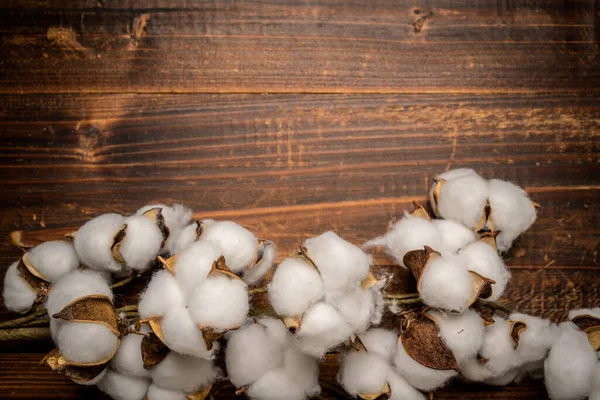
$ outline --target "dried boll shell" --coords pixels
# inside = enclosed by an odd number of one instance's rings
[[[168,354],[169,354],[170,350],[163,342],[153,331],[144,335],[141,344],[141,352],[143,364],[144,369],[149,369],[164,360]]]
[[[210,393],[212,389],[212,384],[211,384],[202,389],[201,390],[194,393],[186,394],[186,399],[189,400],[205,400],[210,397]]]
[[[246,284],[251,285],[257,282],[264,277],[265,274],[272,268],[274,261],[277,256],[277,252],[274,244],[270,241],[260,239],[259,241],[256,260],[254,264],[247,268],[243,273],[242,278]]]
[[[116,244],[123,239],[115,235],[123,235],[123,228],[126,218],[120,214],[109,213],[97,217],[84,224],[77,232],[74,239],[74,246],[81,263],[93,269],[108,271],[114,273],[122,272],[123,268],[123,263],[115,259],[116,250],[114,250]]]
[[[574,324],[588,336],[588,340],[596,352],[600,350],[600,308],[596,308],[589,310],[575,310],[581,313],[576,313],[570,312],[569,317]]]
[[[367,394],[359,394],[358,397],[364,400],[386,400],[390,399],[392,393],[391,392],[390,384],[388,383],[387,382],[379,393]]]
[[[105,370],[110,362],[110,359],[101,361],[100,363],[82,365],[82,364],[71,363],[60,354],[58,349],[54,349],[45,356],[39,363],[48,365],[51,369],[68,377],[75,381],[83,383],[89,382],[93,380]]]
[[[523,322],[519,321],[515,321],[510,320],[506,321],[509,323],[510,329],[510,336],[513,343],[515,350],[518,346],[520,337],[523,332],[523,331],[527,330],[527,324]]]
[[[481,217],[475,226],[474,231],[482,235],[491,233],[495,231],[492,212],[492,208],[488,200],[485,205],[481,214]]]
[[[52,315],[53,318],[72,322],[95,323],[104,325],[110,329],[116,336],[120,336],[118,320],[114,306],[110,297],[103,295],[90,295],[78,299],[70,303],[59,312]]]

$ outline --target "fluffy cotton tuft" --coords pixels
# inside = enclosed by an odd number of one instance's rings
[[[201,235],[201,239],[216,242],[221,246],[223,255],[228,266],[234,273],[240,273],[245,269],[251,266],[257,254],[258,246],[258,241],[252,232],[238,224],[231,221],[220,221],[212,224],[206,227]]]
[[[54,282],[67,273],[79,267],[79,260],[72,244],[61,240],[44,242],[33,248],[27,252],[27,257],[28,261],[43,277],[43,279],[49,282]]]
[[[394,354],[398,338],[398,335],[392,331],[380,328],[375,328],[367,331],[359,336],[361,341],[369,353],[373,353],[381,355],[389,361],[393,359]]]
[[[278,314],[284,316],[295,316],[300,315],[306,311],[311,305],[319,301],[324,295],[324,287],[318,270],[307,262],[300,258],[286,258],[276,269],[271,282],[268,286],[269,295],[271,303]]]
[[[361,281],[367,278],[372,260],[370,256],[364,253],[361,249],[346,241],[333,232],[329,231],[319,236],[305,240],[305,245],[308,255],[315,264],[319,271],[327,294],[334,297],[349,289],[360,286]]]
[[[170,310],[164,315],[161,321],[161,327],[164,340],[166,345],[171,349],[180,353],[206,359],[212,358],[216,347],[210,350],[207,349],[198,324],[194,323],[189,313],[187,308],[178,307]]]
[[[141,346],[144,335],[131,333],[122,337],[120,345],[117,352],[111,362],[111,367],[123,374],[130,376],[145,377],[150,378],[150,372],[144,368],[141,350]]]
[[[254,284],[264,277],[264,276],[272,267],[275,260],[277,256],[277,251],[274,244],[269,242],[264,246],[262,258],[257,264],[245,270],[242,276],[243,281],[250,285]]]
[[[160,250],[163,239],[162,233],[154,221],[146,217],[135,215],[126,219],[124,223],[127,225],[126,231],[126,235],[121,244],[119,249],[120,253],[128,268],[142,272],[146,270],[155,262]]]
[[[143,293],[141,294],[138,309],[141,318],[147,318],[155,316],[163,316],[169,310],[177,308],[182,308],[186,305],[184,297],[180,290],[174,277],[166,270],[160,270],[154,274],[150,282]]]
[[[114,259],[111,249],[115,235],[125,222],[126,218],[118,214],[110,213],[101,215],[85,223],[76,233],[74,241],[74,246],[81,263],[93,269],[109,271],[115,273],[122,271],[123,266]]]
[[[115,353],[119,344],[117,336],[106,325],[95,323],[69,322],[61,322],[57,335],[57,345],[62,355],[68,360],[77,363],[96,363],[109,360]]]
[[[75,270],[63,276],[52,286],[45,305],[49,315],[53,315],[61,311],[67,305],[73,301],[82,297],[95,294],[108,296],[112,301],[112,292],[104,275],[96,271],[90,270]]]
[[[381,292],[375,288],[374,290],[366,290],[361,288],[357,288],[344,294],[333,301],[333,303],[344,319],[352,328],[355,333],[364,333],[370,325],[379,323],[383,312],[383,301],[373,298],[376,296],[381,296]]]
[[[391,392],[391,396],[389,400],[424,400],[427,398],[422,393],[417,390],[412,386],[400,375],[391,369],[390,368],[387,379],[390,386]]]
[[[470,228],[474,228],[482,217],[489,193],[486,180],[475,173],[466,172],[463,174],[448,174],[443,178],[444,174],[437,177],[436,180],[445,179],[446,181],[442,186],[437,204],[436,211],[437,215],[443,218],[458,221]],[[434,200],[431,204],[435,204]]]
[[[600,319],[600,307],[595,307],[597,308],[585,309],[578,309],[570,310],[568,314],[568,320],[572,320],[579,316],[588,315]]]
[[[504,262],[495,249],[488,244],[480,241],[480,242],[471,243],[458,253],[464,259],[464,265],[468,270],[473,271],[496,282],[492,286],[492,295],[486,300],[494,301],[498,300],[502,295],[511,275]]]
[[[412,386],[420,390],[426,391],[430,391],[445,385],[449,380],[458,375],[458,372],[451,370],[437,370],[426,367],[420,364],[409,356],[406,352],[401,341],[397,341],[396,354],[394,358],[394,363],[397,370],[408,382]]]
[[[507,251],[512,244],[513,240],[530,227],[536,221],[536,211],[534,206],[526,192],[518,186],[513,183],[496,179],[488,180],[489,196],[489,201],[491,206],[494,226],[494,229],[499,232],[497,239],[497,243],[499,251]]]
[[[148,379],[127,376],[108,368],[105,375],[97,384],[98,388],[115,400],[142,400],[146,394],[150,383]]]
[[[592,388],[589,395],[589,399],[587,400],[600,400],[600,362],[598,363],[597,363],[592,373]]]
[[[385,358],[375,353],[361,352],[350,352],[343,357],[341,364],[338,380],[346,391],[353,396],[364,394],[376,394],[382,391],[387,382],[390,366]]]
[[[17,268],[19,262],[17,261],[10,265],[6,273],[4,280],[3,296],[5,305],[10,311],[17,312],[23,312],[28,310],[31,308],[37,297],[37,293],[23,280]]]
[[[195,291],[200,284],[205,280],[213,264],[223,253],[223,251],[219,244],[211,241],[207,241],[201,240],[190,245],[183,251],[176,255],[175,270],[175,279],[185,296],[187,296]]]
[[[445,256],[434,259],[432,259],[421,275],[419,285],[419,293],[422,300],[428,305],[433,307],[462,312],[469,306],[472,297],[473,285],[473,280],[472,276],[464,267],[461,263],[462,260],[456,256]]]
[[[153,383],[148,388],[147,396],[147,400],[187,400],[186,394],[179,390],[172,390],[163,388]]]
[[[163,250],[166,250],[172,253],[177,239],[181,232],[190,222],[192,211],[180,204],[174,204],[173,206],[169,206],[162,204],[154,204],[141,207],[135,214],[140,215],[154,208],[160,208],[163,217],[165,226],[169,229],[169,236],[164,246]]]
[[[327,303],[319,302],[313,306],[305,313],[299,330],[297,333],[297,346],[304,352],[314,357],[319,358],[323,356],[328,350],[350,337],[353,332],[352,328],[335,308]]]
[[[546,387],[551,400],[561,400],[580,399],[588,395],[591,391],[593,370],[597,362],[596,354],[589,342],[586,334],[582,332],[571,322],[559,324],[560,334],[552,346],[544,364],[544,371]]]
[[[538,361],[544,359],[552,345],[557,339],[560,332],[556,325],[547,320],[537,317],[519,313],[514,313],[509,316],[509,321],[519,321],[526,324],[527,328],[520,333],[518,344],[516,351],[522,364]]]
[[[463,360],[475,357],[482,345],[484,334],[484,322],[480,316],[475,312],[471,310],[467,310],[460,315],[447,314],[437,311],[430,311],[429,313],[435,320],[440,331],[440,335],[446,345],[452,352],[455,358],[459,363]]]
[[[210,361],[180,354],[171,351],[164,360],[150,370],[151,376],[154,383],[164,388],[174,390],[181,390],[187,393],[195,392],[214,382],[219,376],[219,372],[215,365]]]
[[[443,254],[449,253],[452,254],[465,247],[469,244],[477,240],[477,236],[474,231],[460,223],[452,220],[437,219],[430,221],[437,230],[441,238],[441,244],[439,248],[431,247],[437,250]]]

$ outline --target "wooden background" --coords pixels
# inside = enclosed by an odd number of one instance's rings
[[[284,256],[306,237],[331,229],[358,244],[380,233],[416,199],[423,201],[433,175],[454,167],[472,167],[486,176],[516,181],[542,206],[537,223],[517,241],[507,258],[513,274],[506,296],[515,309],[560,321],[569,309],[600,304],[599,236],[600,148],[600,3],[595,1],[479,0],[453,1],[345,0],[236,1],[134,0],[3,0],[0,5],[0,254],[3,271],[21,252],[9,244],[8,235],[13,230],[28,230],[27,240],[45,240],[104,212],[130,213],[150,201],[182,202],[196,210],[196,216],[235,220],[254,230],[261,237],[274,239]],[[0,398],[103,398],[95,389],[78,386],[37,364],[50,343],[21,343],[0,344]],[[545,399],[543,383],[526,382],[502,388],[453,384],[435,394],[435,399]],[[326,357],[322,379],[335,382],[335,356]],[[232,388],[224,383],[216,389],[216,399],[232,397]],[[134,302],[134,288],[118,291],[119,302]],[[413,285],[405,273],[397,272],[397,290]],[[323,398],[334,398],[331,392],[323,391]],[[1,319],[12,317],[2,308]]]

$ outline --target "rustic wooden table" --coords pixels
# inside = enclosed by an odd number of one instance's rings
[[[7,239],[12,230],[27,230],[26,239],[33,242],[54,237],[98,214],[111,211],[128,214],[149,201],[182,202],[196,210],[196,216],[236,220],[277,243],[283,256],[305,238],[331,228],[358,244],[378,234],[414,200],[423,200],[434,174],[454,167],[472,167],[484,174],[520,183],[542,207],[537,223],[517,241],[507,258],[514,275],[506,294],[512,308],[560,321],[570,308],[600,305],[599,227],[600,203],[600,48],[600,7],[596,1],[469,0],[465,1],[325,0],[188,1],[184,0],[7,0],[0,2],[0,162],[2,193],[0,200],[0,257],[3,270],[21,254]],[[19,342],[0,344],[0,398],[103,398],[95,389],[76,385],[37,363],[52,344]],[[453,384],[435,394],[438,399],[545,399],[543,383],[527,382],[502,388]],[[336,356],[324,359],[323,380],[335,382]],[[405,273],[396,270],[396,287],[407,289],[414,284]],[[137,287],[118,291],[119,302],[133,302]],[[232,387],[222,383],[215,391],[217,399],[233,397]],[[323,390],[323,398],[335,398],[332,392]],[[3,307],[0,318],[10,318]]]

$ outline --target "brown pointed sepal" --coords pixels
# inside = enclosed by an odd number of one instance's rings
[[[148,324],[154,334],[166,345],[166,343],[162,332],[161,323],[161,317],[157,316],[156,317],[152,317],[141,319],[136,323],[135,327],[139,331],[142,324]]]
[[[67,360],[59,353],[57,348],[46,355],[40,362],[40,364],[46,364],[53,370],[70,378],[75,381],[82,383],[89,382],[98,376],[103,370],[107,368],[112,358],[112,355],[109,359],[93,364],[81,364],[73,363]]]
[[[400,337],[401,343],[408,355],[420,364],[428,368],[439,370],[454,370],[460,372],[460,369],[452,353],[446,346],[441,338],[439,328],[430,316],[425,314],[420,316],[409,324],[408,328],[404,331]]]
[[[118,338],[120,333],[116,312],[112,301],[108,296],[96,294],[82,297],[71,302],[60,311],[51,317],[67,321],[95,323],[106,325]]]
[[[366,347],[360,338],[360,337],[354,335],[348,340],[347,347],[350,349],[357,352],[368,352],[367,348]]]
[[[587,334],[589,342],[596,351],[600,351],[600,318],[585,314],[587,315],[580,315],[573,318],[572,321],[581,330]]]
[[[474,231],[481,235],[488,233],[495,232],[491,205],[489,201],[487,201],[484,207],[482,216],[476,225]]]
[[[360,394],[357,396],[361,399],[366,400],[388,400],[391,396],[391,389],[389,383],[386,383],[380,392],[375,394]]]
[[[472,297],[469,306],[473,304],[478,298],[485,299],[489,298],[492,294],[492,285],[496,283],[495,281],[489,278],[483,276],[473,271],[469,271],[471,274],[473,283],[472,284]]]
[[[222,338],[228,331],[236,330],[240,328],[239,326],[227,329],[218,329],[201,325],[198,325],[200,330],[206,346],[207,351],[213,348],[215,342]]]
[[[19,262],[17,266],[17,270],[19,274],[25,282],[33,291],[37,293],[38,297],[36,300],[37,303],[43,303],[49,291],[49,283],[32,272],[30,268],[28,268],[24,261],[24,258],[26,261],[26,253]]]
[[[486,232],[482,234],[479,241],[487,244],[491,247],[497,252],[498,251],[496,238],[498,237],[499,232],[495,231],[497,232]]]
[[[428,220],[432,220],[429,214],[426,210],[419,202],[415,201],[413,201],[413,206],[414,208],[410,215],[413,218],[423,218]]]
[[[175,266],[177,259],[177,255],[174,255],[166,259],[160,256],[157,257],[157,258],[164,268],[170,272],[172,276],[175,276]]]
[[[189,400],[205,400],[209,398],[211,390],[212,390],[212,385],[209,385],[197,392],[196,393],[186,394],[186,399]]]
[[[436,214],[438,214],[438,207],[441,196],[441,192],[444,185],[445,185],[446,181],[445,179],[440,179],[436,180],[434,179],[435,184],[434,185],[432,196],[433,203],[432,206]]]
[[[286,317],[282,318],[282,321],[290,333],[295,334],[300,328],[302,321],[302,316],[296,316],[294,317]]]
[[[361,289],[366,290],[377,285],[379,282],[371,271],[368,275],[361,283]]]
[[[313,266],[314,268],[318,270],[317,266],[308,254],[308,250],[305,245],[301,245],[295,255],[303,259],[309,264]]]
[[[527,324],[521,321],[506,320],[510,327],[510,333],[511,339],[513,343],[513,347],[516,349],[518,347],[521,334],[525,331],[527,330]]]
[[[113,241],[111,247],[111,252],[114,260],[120,264],[125,265],[125,261],[122,256],[120,251],[120,247],[126,236],[127,232],[127,224],[123,224],[119,229],[115,235],[114,234]]]
[[[211,269],[208,274],[209,277],[214,276],[225,276],[231,279],[240,280],[241,282],[241,278],[230,270],[226,263],[224,256],[220,256],[218,259],[213,262]]]
[[[403,262],[406,267],[410,270],[414,277],[417,282],[417,286],[418,292],[419,290],[421,277],[425,269],[430,262],[430,261],[440,257],[441,254],[428,246],[424,246],[424,249],[420,250],[416,250],[410,251],[405,254],[403,258]]]
[[[150,332],[143,337],[141,344],[141,351],[143,363],[143,368],[148,369],[158,364],[166,358],[170,351],[170,349],[159,338],[154,332]]]

